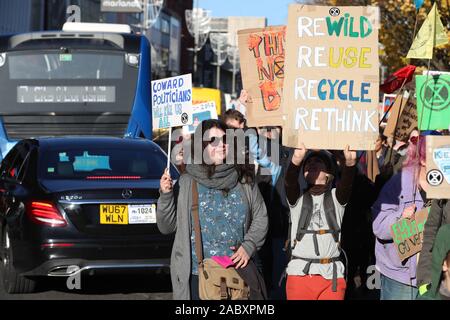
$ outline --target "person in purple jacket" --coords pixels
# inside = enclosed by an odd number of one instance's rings
[[[426,194],[424,190],[426,183],[425,152],[425,136],[421,136],[409,146],[406,160],[401,171],[395,175],[384,185],[378,198],[372,207],[373,219],[373,231],[376,238],[375,250],[376,260],[376,269],[381,273],[381,287],[380,300],[412,300],[416,298],[417,294],[416,272],[417,260],[417,254],[401,262],[391,234],[391,226],[401,218],[409,218],[414,219],[414,214],[425,206],[426,200]]]

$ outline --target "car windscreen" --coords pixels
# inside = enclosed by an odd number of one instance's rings
[[[153,147],[92,147],[59,147],[61,148],[50,147],[40,152],[38,168],[39,172],[39,178],[45,180],[125,180],[154,179],[159,179],[163,173],[166,165],[166,158],[159,148]]]
[[[13,113],[76,112],[107,112],[130,113],[137,86],[138,68],[127,63],[126,52],[120,51],[73,49],[67,52],[59,50],[19,51],[6,52],[4,64],[0,66],[0,80],[2,84],[0,91],[2,98],[0,102],[0,113],[4,114]]]

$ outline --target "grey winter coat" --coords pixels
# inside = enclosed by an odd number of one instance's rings
[[[164,234],[175,233],[175,237],[171,257],[171,277],[173,292],[173,298],[176,300],[190,300],[190,287],[189,282],[191,274],[191,218],[192,196],[192,185],[193,177],[188,173],[184,173],[180,178],[174,188],[173,192],[165,193],[161,193],[157,205],[157,211],[156,215],[158,228]],[[245,198],[248,202],[249,211],[246,216],[245,225],[246,232],[242,245],[249,256],[253,256],[262,246],[264,243],[268,227],[267,211],[262,197],[256,184],[243,184],[239,183],[238,185],[246,196]]]
[[[433,200],[430,210],[428,218],[425,224],[423,236],[423,244],[417,269],[417,282],[419,287],[425,284],[429,284],[431,281],[432,252],[437,232],[442,225],[450,223],[450,202],[447,198],[442,200]]]

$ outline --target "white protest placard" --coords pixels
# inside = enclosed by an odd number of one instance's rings
[[[212,119],[218,119],[218,116],[216,107],[216,103],[214,101],[210,101],[205,103],[197,104],[192,106],[192,116],[193,122],[191,125],[187,125],[183,127],[183,131],[190,134],[194,133],[197,127],[202,121]]]
[[[192,79],[191,74],[188,74],[169,78],[151,81],[153,130],[187,125],[192,123]]]

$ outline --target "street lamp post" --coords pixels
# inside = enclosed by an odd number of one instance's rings
[[[227,48],[227,52],[228,58],[229,60],[232,65],[233,76],[232,81],[232,94],[235,98],[236,96],[236,81],[235,81],[237,69],[239,65],[240,61],[239,52],[239,48],[236,46],[230,46]]]
[[[210,63],[217,66],[216,77],[216,88],[220,90],[220,70],[221,66],[225,61],[227,57],[227,51],[228,43],[227,45],[228,36],[227,34],[221,33],[210,33],[210,35],[209,35],[211,47],[214,53],[217,57],[217,63]]]
[[[200,51],[203,46],[206,42],[211,28],[210,24],[211,20],[211,11],[200,8],[193,8],[195,9],[185,11],[185,16],[188,30],[191,35],[194,39],[194,47],[189,49],[193,51],[194,53],[193,72],[195,77],[197,70],[197,52]]]
[[[164,4],[164,0],[144,0],[144,2],[147,2],[146,7],[146,15],[145,13],[146,19],[146,28],[149,29],[152,27],[157,20],[160,14],[162,8]]]
[[[140,24],[141,34],[145,35],[145,32],[153,26],[153,25],[157,20],[164,3],[164,0],[142,0],[142,20]]]

